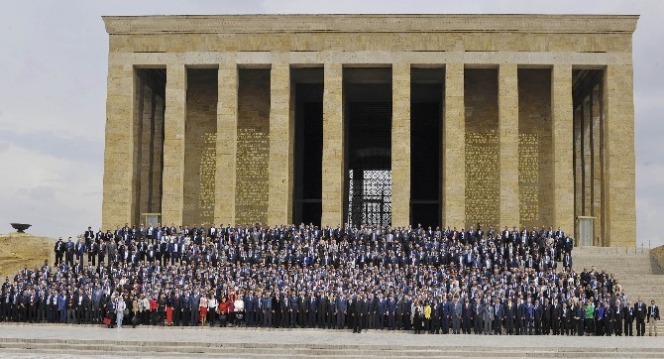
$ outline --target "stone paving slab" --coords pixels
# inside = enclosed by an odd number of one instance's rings
[[[34,324],[10,324],[2,323],[0,327],[0,340],[18,339],[39,341],[44,339],[98,341],[122,341],[157,345],[161,342],[218,343],[253,343],[261,345],[269,344],[279,348],[290,344],[344,347],[355,346],[413,346],[434,348],[439,347],[468,347],[477,350],[496,348],[504,349],[509,347],[570,349],[592,351],[593,348],[610,351],[614,349],[630,349],[636,351],[647,349],[664,348],[664,337],[575,337],[551,336],[435,335],[427,334],[415,335],[410,332],[369,330],[359,334],[354,334],[350,331],[307,329],[210,328],[190,327],[139,327],[134,329],[130,327],[109,329],[101,326],[84,325]]]

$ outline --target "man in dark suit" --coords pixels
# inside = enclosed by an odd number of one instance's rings
[[[614,318],[613,329],[616,336],[621,336],[622,334],[623,326],[623,322],[625,315],[625,309],[627,308],[623,308],[622,305],[621,301],[618,299],[613,307]]]
[[[554,299],[554,302],[551,310],[550,325],[553,335],[559,335],[560,330],[561,308],[561,307],[558,302],[558,299]]]
[[[634,308],[629,301],[627,303],[624,309],[624,330],[625,336],[633,336],[633,328],[634,312]]]
[[[634,317],[636,321],[637,336],[643,336],[645,332],[645,321],[647,309],[645,304],[642,301],[642,299],[639,295],[637,303],[634,306]]]
[[[463,308],[462,313],[462,332],[465,334],[471,334],[471,321],[473,313],[473,310],[471,305],[470,305],[468,297],[467,296],[464,300]]]
[[[513,303],[511,298],[507,298],[507,302],[504,306],[505,310],[505,324],[506,334],[510,335],[514,334],[514,323],[516,316],[516,307]]]
[[[54,247],[55,257],[55,266],[57,266],[63,263],[63,257],[65,250],[65,244],[62,239],[63,238],[59,238]]]
[[[361,297],[360,294],[356,294],[351,306],[351,314],[353,318],[353,333],[361,333],[363,323],[364,319],[364,302]]]
[[[656,337],[657,335],[657,323],[660,319],[659,309],[654,300],[651,300],[651,304],[648,308],[647,319],[649,326],[649,336],[652,336],[653,330]]]
[[[563,302],[563,303],[560,310],[560,335],[569,335],[570,333],[571,325],[570,327],[571,317],[571,312],[569,308],[567,306],[567,302]]]
[[[493,309],[494,307],[494,322],[493,324],[494,332],[497,336],[502,334],[502,322],[505,315],[503,306],[498,298],[496,298],[494,302]]]

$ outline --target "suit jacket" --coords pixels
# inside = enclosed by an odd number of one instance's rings
[[[360,316],[364,314],[364,301],[361,299],[353,299],[353,301],[351,307],[351,314],[352,314],[359,317]]]
[[[622,309],[625,311],[625,321],[628,323],[632,323],[632,322],[634,319],[634,307],[626,307]]]
[[[638,303],[638,302],[634,304],[634,318],[643,320],[646,316],[646,313],[647,309],[645,303]]]
[[[660,320],[660,317],[659,310],[658,306],[654,305],[655,306],[649,306],[648,309],[648,313],[647,317],[649,322],[652,316],[656,320]]]

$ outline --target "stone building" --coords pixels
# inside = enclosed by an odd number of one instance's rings
[[[167,224],[242,224],[260,222],[266,225],[303,222],[335,226],[343,223],[403,226],[416,224],[464,227],[553,226],[576,232],[584,244],[631,247],[635,242],[635,182],[632,36],[639,16],[539,15],[223,15],[219,16],[167,16],[103,17],[109,37],[107,110],[103,210],[103,228],[146,221],[145,213],[157,214],[149,219]]]

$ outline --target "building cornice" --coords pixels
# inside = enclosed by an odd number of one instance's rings
[[[113,35],[205,34],[300,33],[498,33],[609,34],[617,33],[632,34],[635,30],[639,15],[436,15],[425,14],[419,15],[392,15],[355,14],[351,15],[188,15],[166,16],[102,16],[108,34]]]

